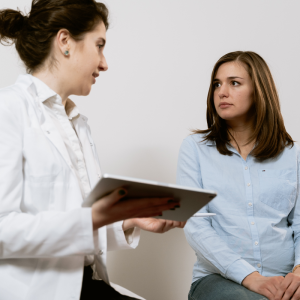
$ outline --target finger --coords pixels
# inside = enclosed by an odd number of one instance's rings
[[[154,206],[159,206],[168,204],[169,205],[173,207],[177,206],[180,207],[180,202],[173,199],[174,198],[168,197],[165,197],[161,198],[147,198],[129,199],[130,200],[135,201],[141,205],[141,206],[144,205],[145,207]]]
[[[152,216],[156,216],[159,212],[166,211],[172,209],[174,209],[177,204],[172,202],[173,203],[167,203],[163,205],[156,206],[150,205],[154,203],[151,200],[147,201],[144,202],[146,203],[140,203],[144,201],[128,200],[127,200],[120,202],[120,208],[124,211],[126,210],[134,215],[132,217],[142,214],[151,214]]]
[[[268,289],[265,289],[262,295],[269,299],[270,300],[275,300],[274,295],[275,294],[271,293]]]
[[[285,292],[283,297],[281,298],[284,300],[290,300],[291,298],[294,294],[298,288],[299,286],[298,282],[292,282]]]
[[[299,285],[296,291],[291,299],[292,300],[299,300],[300,298],[300,290]]]
[[[291,283],[291,278],[287,276],[286,276],[279,286],[278,288],[277,286],[277,292],[275,294],[275,300],[279,300],[284,299],[284,295],[287,290],[287,289]]]
[[[126,189],[122,187],[122,188],[115,189],[113,192],[103,198],[104,199],[109,202],[110,205],[112,205],[117,202],[123,198],[127,195],[127,191]]]

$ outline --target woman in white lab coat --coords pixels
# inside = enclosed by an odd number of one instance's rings
[[[164,232],[175,227],[183,227],[183,223],[152,219],[147,217],[159,215],[165,210],[174,209],[178,204],[167,198],[118,201],[126,195],[126,190],[121,188],[97,202],[90,208],[82,208],[83,201],[101,175],[96,149],[87,122],[87,118],[81,114],[75,104],[69,99],[69,95],[88,95],[100,72],[108,70],[107,64],[103,53],[108,25],[108,11],[104,4],[98,3],[93,0],[33,0],[30,13],[27,17],[18,11],[7,9],[0,11],[0,42],[5,43],[15,43],[18,52],[29,74],[20,76],[15,84],[0,90],[0,300],[19,300],[116,299],[134,299],[136,295],[119,287],[125,294],[133,297],[123,296],[110,286],[106,268],[106,254],[108,250],[135,248],[138,244],[140,228],[155,232]]]

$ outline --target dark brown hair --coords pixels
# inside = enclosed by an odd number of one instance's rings
[[[237,51],[226,54],[218,60],[213,69],[207,99],[207,120],[208,130],[194,130],[195,133],[205,134],[204,141],[214,141],[219,152],[224,155],[232,155],[232,152],[227,148],[232,137],[229,132],[225,120],[220,117],[215,109],[214,100],[214,80],[219,67],[223,64],[229,62],[241,62],[245,67],[253,83],[254,92],[253,96],[254,100],[254,131],[248,142],[256,141],[256,145],[251,154],[258,159],[263,160],[270,158],[274,158],[282,152],[286,146],[293,146],[294,142],[286,130],[280,108],[279,98],[274,81],[268,66],[261,56],[251,51]]]
[[[73,39],[77,40],[81,40],[87,32],[92,31],[97,24],[102,21],[107,30],[109,26],[108,19],[108,8],[102,3],[98,3],[94,0],[33,0],[31,10],[28,16],[23,14],[18,10],[6,9],[0,10],[0,42],[5,45],[10,45],[15,43],[18,54],[24,63],[29,74],[41,67],[50,54],[52,43],[54,37],[60,29],[67,29],[70,33]]]

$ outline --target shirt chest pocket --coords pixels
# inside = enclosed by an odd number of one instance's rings
[[[297,192],[297,175],[296,170],[292,169],[283,169],[279,170],[265,169],[259,171],[259,175],[260,191],[259,198],[261,202],[271,207],[276,210],[288,215],[294,206]]]
[[[29,128],[25,130],[24,135],[23,151],[24,157],[24,173],[26,180],[33,182],[42,183],[53,182],[58,174],[62,169],[61,158],[58,152],[55,147],[47,138],[42,131],[38,128]]]

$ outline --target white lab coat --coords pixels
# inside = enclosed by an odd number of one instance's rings
[[[106,268],[106,254],[108,250],[136,248],[139,238],[139,230],[135,229],[132,245],[128,244],[125,238],[121,221],[93,232],[92,227],[91,208],[82,208],[83,197],[68,154],[62,139],[43,105],[43,101],[52,96],[50,91],[36,86],[31,75],[21,75],[15,84],[0,90],[0,300],[58,300],[79,299],[81,288],[85,255],[94,254],[97,274],[109,284]],[[82,145],[91,187],[95,185],[100,175],[99,162],[86,117],[81,115],[74,121],[77,133]]]

